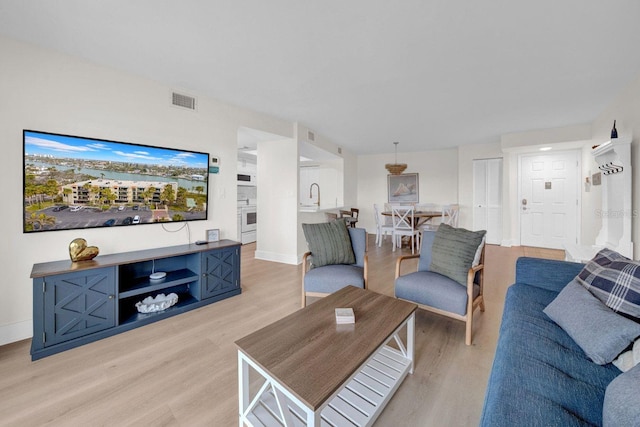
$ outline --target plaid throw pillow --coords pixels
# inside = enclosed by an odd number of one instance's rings
[[[585,266],[575,279],[602,302],[614,311],[635,318],[640,318],[640,262],[631,260],[610,249],[603,249],[591,260]]]

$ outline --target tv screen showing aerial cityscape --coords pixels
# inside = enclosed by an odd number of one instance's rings
[[[199,152],[34,131],[23,130],[24,163],[23,186],[24,233],[47,231],[122,226],[137,226],[142,224],[202,220],[207,219],[209,153]]]

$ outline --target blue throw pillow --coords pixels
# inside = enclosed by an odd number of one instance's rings
[[[612,311],[574,279],[556,297],[543,311],[549,317],[563,329],[582,349],[589,358],[594,362],[601,365],[611,362],[640,335],[640,324],[633,321]]]
[[[603,408],[603,427],[630,426],[640,426],[640,364],[636,367],[618,376],[607,386],[604,399]]]

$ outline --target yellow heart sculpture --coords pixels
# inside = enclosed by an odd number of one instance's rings
[[[72,240],[69,246],[69,251],[70,257],[73,262],[89,260],[93,259],[97,256],[99,252],[99,248],[95,246],[87,246],[86,240],[82,238],[77,238]]]

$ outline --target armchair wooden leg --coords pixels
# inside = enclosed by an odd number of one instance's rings
[[[301,308],[304,308],[306,305],[306,296],[304,290],[302,291],[301,304]]]
[[[466,322],[466,323],[465,344],[469,346],[472,344],[472,315],[469,315]]]

